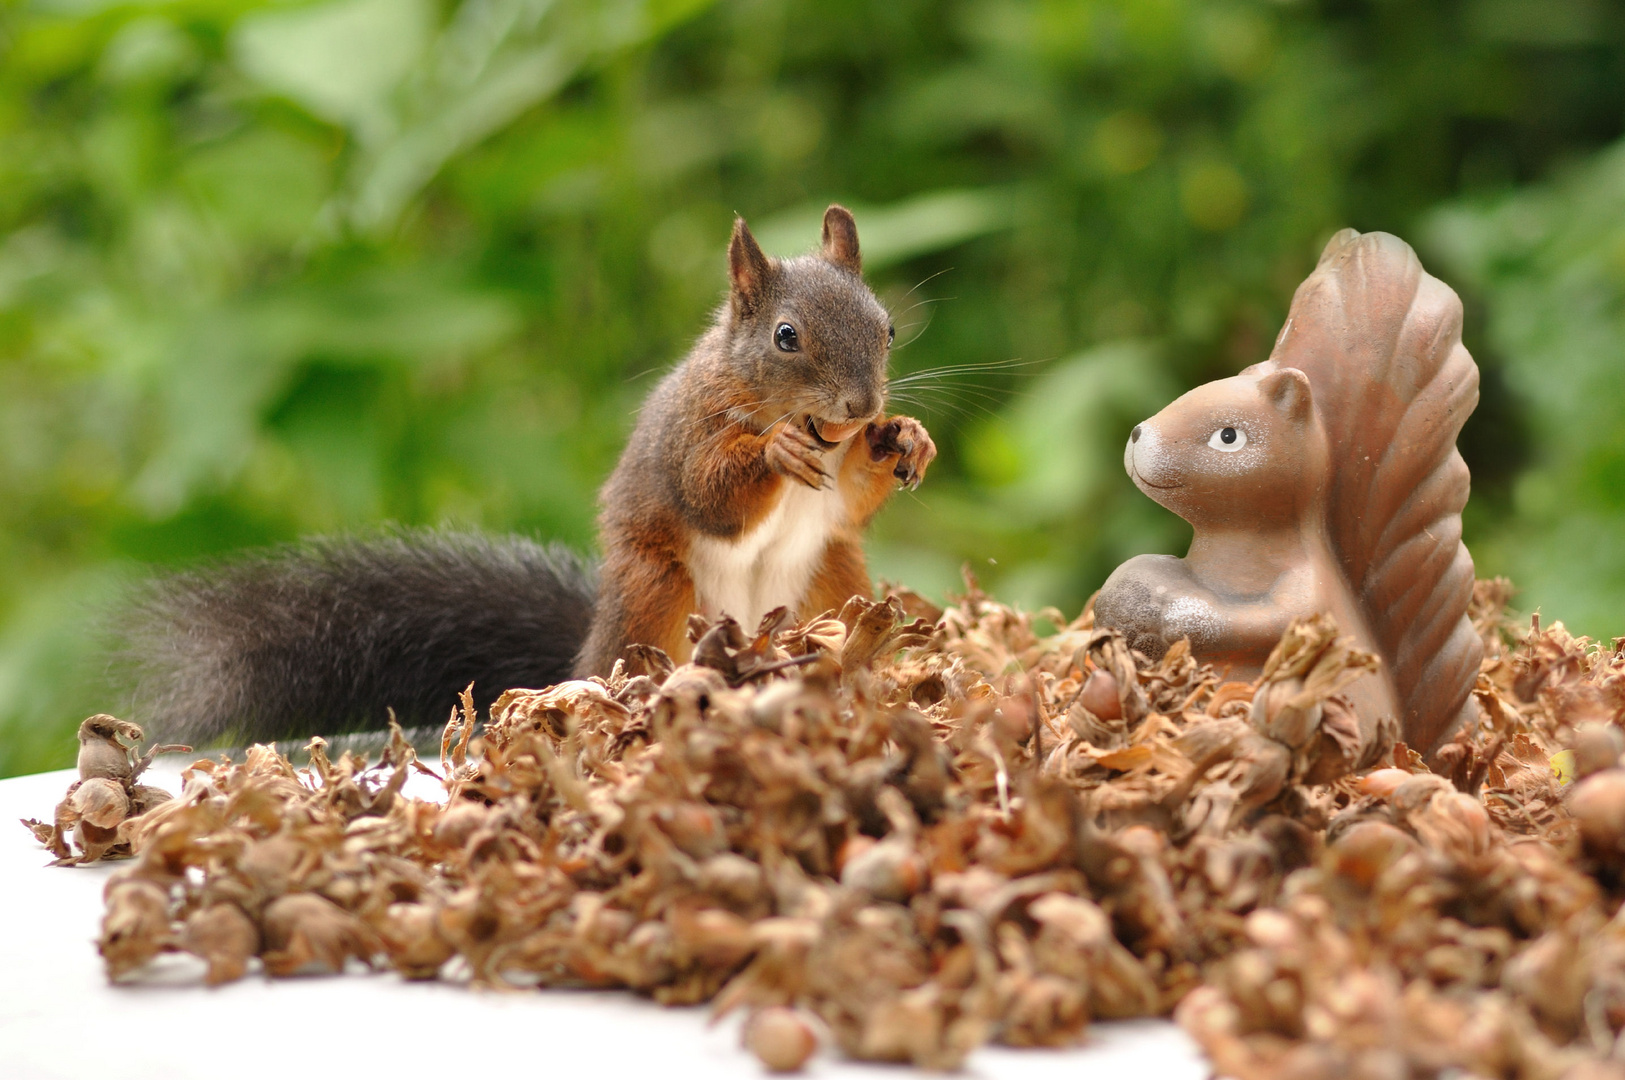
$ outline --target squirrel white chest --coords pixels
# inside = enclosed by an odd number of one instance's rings
[[[709,616],[732,615],[748,633],[754,631],[762,616],[779,605],[799,610],[831,536],[845,518],[844,500],[837,486],[815,490],[797,482],[786,481],[774,507],[749,532],[729,540],[697,535],[692,542],[688,560],[699,611]],[[834,458],[825,466],[833,473],[840,461]],[[799,611],[804,618],[817,612]]]

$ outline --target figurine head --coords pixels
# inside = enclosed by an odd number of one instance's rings
[[[1298,521],[1322,488],[1327,469],[1325,439],[1315,412],[1309,380],[1301,370],[1266,362],[1249,368],[1238,375],[1198,386],[1132,430],[1124,455],[1125,468],[1141,491],[1195,526],[1255,526]]]

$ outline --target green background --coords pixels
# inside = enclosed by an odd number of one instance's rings
[[[872,283],[897,316],[896,374],[975,363],[1002,366],[926,383],[905,406],[931,427],[942,455],[922,489],[894,500],[871,536],[876,572],[941,595],[967,560],[1001,597],[1072,614],[1119,560],[1146,549],[1181,553],[1189,530],[1134,491],[1119,465],[1126,430],[1186,387],[1260,359],[1321,245],[1339,226],[1396,231],[1463,295],[1485,397],[1462,440],[1476,483],[1466,528],[1481,571],[1515,577],[1521,605],[1595,636],[1625,631],[1625,145],[1625,15],[1606,0],[726,0],[333,0],[316,4],[0,2],[0,775],[70,763],[77,719],[111,705],[94,620],[129,578],[250,545],[389,522],[468,524],[591,545],[593,502],[646,389],[687,347],[720,297],[730,217],[744,213],[773,253],[806,249],[829,200],[855,208]]]

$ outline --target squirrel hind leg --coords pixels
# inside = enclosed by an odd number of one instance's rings
[[[692,649],[687,637],[687,616],[697,608],[694,582],[682,563],[675,559],[659,560],[624,551],[607,561],[602,570],[599,592],[589,632],[573,664],[573,678],[608,677],[627,647],[633,644],[653,645],[663,650],[676,664],[686,662]]]
[[[827,610],[839,611],[850,597],[857,594],[871,600],[873,593],[873,587],[860,543],[853,539],[839,537],[830,541],[813,575],[805,596],[798,608],[797,614],[804,619],[813,617]]]

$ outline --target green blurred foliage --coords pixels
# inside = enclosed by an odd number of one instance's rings
[[[1002,596],[1074,611],[1119,560],[1142,550],[1180,551],[1186,528],[1134,492],[1118,464],[1126,429],[1187,386],[1260,359],[1321,242],[1341,225],[1400,232],[1470,288],[1471,344],[1486,372],[1486,401],[1463,440],[1477,483],[1469,534],[1486,570],[1512,569],[1582,630],[1622,629],[1625,553],[1605,539],[1622,516],[1618,277],[1617,225],[1625,179],[1614,157],[1553,177],[1617,140],[1625,113],[1625,17],[1603,0],[543,0],[99,3],[95,0],[3,0],[0,25],[0,775],[69,762],[74,722],[117,701],[103,688],[93,615],[129,576],[250,545],[383,522],[455,522],[592,544],[593,498],[651,381],[684,352],[720,296],[730,216],[744,212],[772,252],[806,249],[828,200],[856,209],[871,280],[898,317],[897,376],[937,371],[899,388],[898,402],[930,425],[943,453],[926,485],[881,516],[871,546],[876,571],[940,594],[967,560]]]
[[[1485,530],[1475,551],[1480,561],[1506,568],[1523,591],[1523,605],[1596,635],[1625,635],[1625,327],[1625,145],[1563,173],[1552,183],[1442,209],[1428,222],[1427,237],[1468,293],[1480,297],[1487,315],[1484,338],[1504,362],[1505,378],[1520,401],[1526,402],[1535,454],[1511,490],[1513,513]]]

